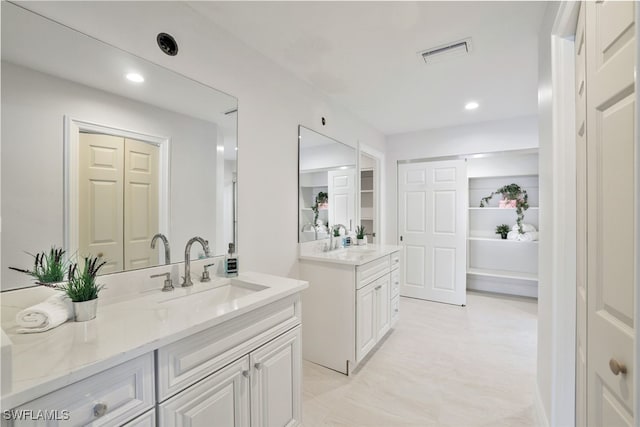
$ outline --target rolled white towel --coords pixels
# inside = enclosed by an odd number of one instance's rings
[[[535,232],[537,231],[535,227],[533,225],[524,223],[526,224],[522,224],[523,231],[524,233],[529,232]],[[517,224],[515,224],[512,228],[513,231],[519,231],[519,228]]]
[[[537,241],[538,239],[538,234],[540,233],[533,231],[535,232],[527,232],[518,235],[518,240],[521,241]]]
[[[519,232],[516,230],[512,231],[510,231],[507,235],[507,239],[510,240],[518,240]]]
[[[18,326],[17,333],[30,333],[43,332],[56,327],[60,325],[73,317],[73,303],[64,293],[57,293],[43,302],[27,308],[19,312],[16,316],[16,322]]]

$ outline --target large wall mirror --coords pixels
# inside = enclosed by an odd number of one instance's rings
[[[350,231],[356,230],[356,149],[305,127],[299,125],[299,243],[329,238],[329,228],[334,225],[342,224]]]
[[[200,236],[209,241],[212,255],[221,255],[237,235],[236,212],[237,100],[233,97],[42,17],[11,3],[2,2],[2,106],[1,214],[3,223],[1,257],[3,290],[32,285],[28,277],[7,268],[11,267],[30,268],[33,264],[32,254],[57,246],[64,247],[68,254],[103,256],[108,263],[103,274],[165,264],[165,250],[160,242],[151,249],[151,239],[160,232],[170,241],[172,263],[183,261],[185,244],[191,237]],[[193,249],[192,258],[205,256],[201,248]]]

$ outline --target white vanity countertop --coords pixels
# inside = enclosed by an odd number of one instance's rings
[[[202,297],[190,296],[228,283],[230,279],[216,278],[207,283],[196,283],[190,288],[177,287],[172,293],[162,293],[159,288],[145,293],[136,299],[99,306],[97,318],[88,322],[68,322],[47,332],[31,334],[17,334],[14,321],[3,322],[2,327],[12,341],[12,374],[11,391],[2,395],[1,404],[3,409],[13,408],[70,384],[181,339],[204,330],[268,304],[299,292],[308,286],[308,282],[258,273],[241,273],[236,279],[267,287],[226,303],[207,305],[205,293]],[[16,311],[19,307],[7,305],[9,298],[2,298],[2,309]],[[171,302],[161,302],[170,298]]]
[[[363,246],[352,246],[348,248],[339,249],[326,252],[308,250],[310,251],[301,252],[299,256],[299,260],[306,260],[351,265],[361,265],[392,253],[403,249],[402,246],[388,245],[367,244]]]

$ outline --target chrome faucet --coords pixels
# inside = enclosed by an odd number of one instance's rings
[[[163,243],[165,251],[165,264],[167,265],[171,263],[170,258],[170,248],[168,240],[165,235],[161,234],[162,233],[158,233],[153,236],[151,243],[151,249],[155,249],[156,243],[156,242],[159,238]]]
[[[334,230],[342,228],[344,230],[345,234],[348,234],[348,231],[344,225],[340,224],[334,224],[330,229],[330,245],[329,250],[333,250],[334,248]]]
[[[184,282],[180,285],[183,287],[187,287],[193,285],[190,274],[190,255],[191,247],[194,242],[197,242],[201,244],[205,252],[205,256],[210,257],[210,252],[208,242],[200,237],[192,237],[187,243],[185,249]]]

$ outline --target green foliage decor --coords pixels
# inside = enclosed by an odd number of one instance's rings
[[[313,210],[314,214],[314,220],[313,224],[314,228],[316,226],[319,215],[319,204],[323,204],[328,202],[328,194],[329,193],[320,191],[316,197],[315,198],[315,202],[311,209]]]
[[[66,271],[68,263],[64,258],[65,251],[61,248],[53,247],[48,251],[43,251],[35,255],[29,254],[34,257],[34,264],[32,270],[27,270],[14,267],[9,267],[9,269],[30,275],[36,279],[36,283],[43,284],[44,285],[63,281]]]
[[[106,263],[106,261],[99,262],[99,257],[88,256],[84,258],[84,266],[82,270],[78,269],[78,263],[69,264],[68,273],[68,281],[66,284],[56,287],[60,290],[64,291],[73,302],[80,302],[89,301],[98,298],[98,293],[103,289],[104,285],[98,285],[96,282],[96,277],[99,271]]]
[[[502,187],[493,192],[488,196],[481,199],[480,207],[486,207],[491,199],[496,194],[501,194],[505,200],[515,200],[516,204],[517,222],[519,233],[524,235],[523,227],[522,227],[524,216],[524,211],[529,208],[527,191],[522,189],[519,185],[513,183]]]
[[[506,239],[508,234],[510,231],[510,227],[506,224],[502,224],[497,226],[496,225],[496,229],[495,233],[501,235],[502,239]]]
[[[366,230],[364,226],[359,226],[357,227],[356,228],[356,235],[357,239],[364,239],[365,234],[365,230]]]

